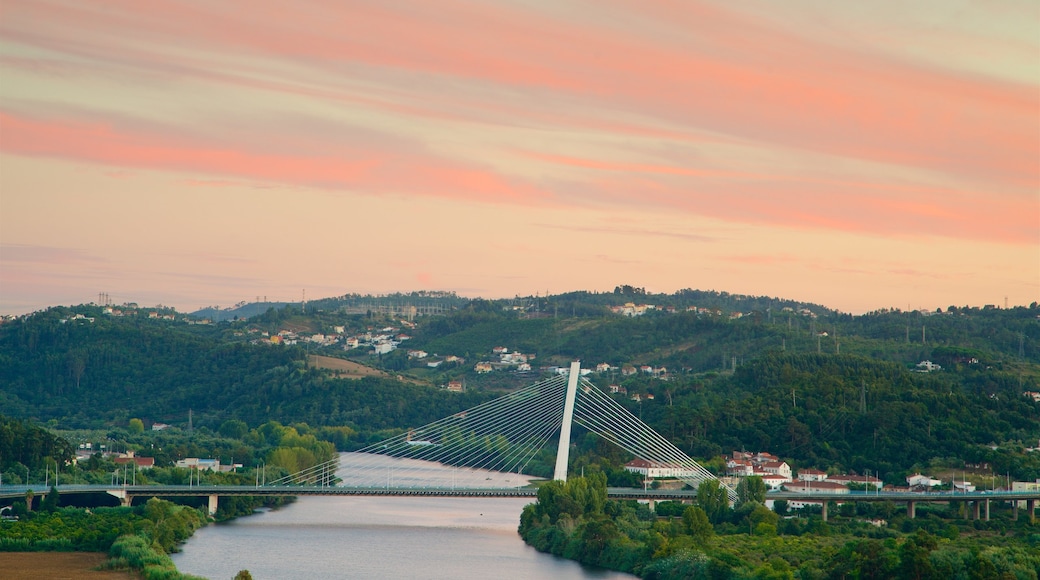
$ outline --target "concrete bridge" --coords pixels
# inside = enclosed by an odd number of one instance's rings
[[[323,496],[440,497],[533,498],[537,496],[536,487],[500,488],[395,487],[284,486],[142,485],[113,486],[109,485],[61,485],[56,488],[60,494],[77,494],[104,493],[118,498],[123,505],[130,506],[136,498],[163,497],[207,497],[210,515],[216,512],[220,497],[243,496]],[[848,493],[814,492],[771,492],[766,495],[769,500],[818,501],[822,503],[824,520],[828,518],[827,502],[892,502],[906,505],[908,516],[914,519],[918,504],[964,502],[971,508],[970,517],[989,521],[992,501],[1012,501],[1015,520],[1019,517],[1019,504],[1024,503],[1029,522],[1035,522],[1036,503],[1040,498],[1040,491],[1013,492],[1007,491],[985,491],[969,493],[854,492]],[[649,490],[610,487],[607,496],[613,499],[647,501],[653,504],[660,501],[680,501],[691,502],[696,499],[696,490]],[[43,486],[4,485],[0,489],[0,499],[23,498],[30,488],[36,496],[46,495],[50,488]]]

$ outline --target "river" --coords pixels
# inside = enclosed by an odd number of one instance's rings
[[[532,500],[511,498],[385,497],[303,497],[289,506],[206,527],[198,531],[172,558],[180,571],[217,580],[230,580],[239,570],[248,569],[256,580],[283,580],[324,578],[365,579],[483,580],[490,578],[581,580],[631,580],[634,576],[584,567],[574,562],[541,553],[523,543],[516,531],[522,507]]]

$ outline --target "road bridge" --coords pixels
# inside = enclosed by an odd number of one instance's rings
[[[350,487],[319,485],[279,486],[177,485],[61,485],[56,488],[59,494],[77,494],[104,493],[120,499],[121,504],[130,506],[136,498],[201,497],[209,498],[210,515],[216,512],[218,497],[247,496],[260,497],[295,496],[462,497],[505,498],[536,498],[537,487],[502,488],[392,487]],[[908,516],[914,519],[917,505],[925,503],[948,504],[952,502],[963,502],[972,507],[972,517],[989,521],[990,502],[997,501],[1011,502],[1017,520],[1020,502],[1024,502],[1026,513],[1031,522],[1035,521],[1036,502],[1040,499],[1040,491],[986,491],[967,493],[854,492],[848,493],[818,492],[769,492],[766,500],[820,501],[823,507],[823,518],[827,519],[827,503],[832,502],[892,502],[906,505]],[[607,496],[613,499],[647,501],[653,503],[664,501],[678,501],[693,502],[696,498],[696,490],[652,490],[610,487]],[[49,488],[42,486],[3,485],[0,489],[0,499],[23,498],[30,489],[39,497],[49,492]]]

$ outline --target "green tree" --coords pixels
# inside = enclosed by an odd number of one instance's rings
[[[144,425],[142,420],[138,418],[131,418],[128,425],[128,430],[132,433],[138,434],[144,432]]]
[[[240,570],[236,575],[233,580],[253,580],[251,573],[247,570]]]
[[[761,476],[750,476],[742,479],[738,485],[736,491],[741,504],[751,501],[764,504],[766,495],[767,487]]]
[[[53,512],[57,510],[60,504],[60,495],[56,487],[52,485],[47,495],[46,495],[41,503],[41,511],[49,512]]]
[[[707,515],[703,509],[697,506],[689,506],[683,513],[682,517],[687,533],[691,536],[697,544],[702,546],[706,544],[709,539],[714,536],[714,529],[709,520]]]
[[[696,504],[703,509],[711,523],[716,524],[721,522],[729,508],[729,502],[726,488],[722,486],[718,480],[714,479],[702,481],[702,483],[698,486]]]
[[[219,428],[219,433],[225,437],[235,439],[242,439],[249,431],[248,425],[243,421],[235,419],[230,419],[221,424]]]

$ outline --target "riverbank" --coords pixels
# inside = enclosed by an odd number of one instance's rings
[[[57,580],[73,579],[96,580],[140,580],[140,575],[128,571],[100,570],[96,569],[108,560],[108,554],[97,552],[0,552],[0,567],[6,580],[36,580],[42,578]]]

